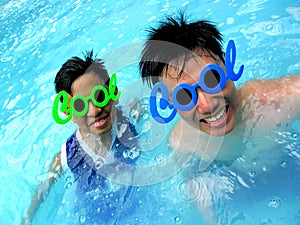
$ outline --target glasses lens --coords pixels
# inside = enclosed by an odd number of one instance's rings
[[[77,98],[74,102],[74,109],[78,112],[82,112],[85,108],[85,104],[83,100],[79,98]]]
[[[106,97],[106,96],[103,90],[101,89],[99,89],[95,91],[94,96],[95,100],[99,103],[105,102],[104,101]]]
[[[212,69],[210,70],[208,70],[204,75],[204,81],[205,85],[209,88],[215,88],[218,84],[219,86],[220,80],[220,75],[216,70]]]
[[[184,105],[189,105],[187,104],[191,103],[192,99],[192,94],[189,90],[185,88],[181,88],[176,94],[176,98],[179,104]]]

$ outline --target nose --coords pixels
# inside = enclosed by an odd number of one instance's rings
[[[91,102],[93,101],[88,101],[88,109],[87,116],[95,116],[102,111],[102,108],[96,106]]]
[[[215,107],[211,98],[209,94],[206,93],[199,88],[197,88],[197,92],[198,98],[196,105],[196,110],[200,113],[209,113],[213,112],[214,108]]]

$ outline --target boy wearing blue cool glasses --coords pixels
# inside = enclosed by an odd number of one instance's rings
[[[232,161],[242,154],[238,151],[232,152],[229,145],[226,151],[226,140],[242,140],[248,123],[251,127],[262,131],[257,132],[259,139],[268,128],[299,116],[300,105],[297,101],[300,88],[300,75],[291,75],[279,79],[265,80],[251,80],[244,84],[241,88],[237,89],[233,82],[239,79],[244,71],[244,65],[236,66],[236,60],[237,51],[234,41],[230,40],[224,53],[221,49],[222,36],[218,29],[212,23],[202,20],[194,22],[188,22],[183,13],[176,18],[168,17],[156,28],[150,27],[148,38],[143,49],[139,66],[142,78],[152,89],[150,100],[151,115],[159,123],[167,123],[174,119],[177,112],[183,120],[175,126],[171,133],[170,140],[171,145],[181,144],[180,150],[201,153],[201,149],[192,149],[186,148],[192,140],[200,135],[199,142],[205,144],[208,137],[215,138],[220,137],[224,142],[220,152],[214,156],[218,161]],[[181,138],[180,143],[172,143],[173,139],[178,142],[179,135]],[[280,106],[280,110],[274,110],[274,105]],[[258,120],[262,121],[254,125]],[[196,129],[190,129],[190,125]]]
[[[126,200],[135,191],[135,187],[129,185],[132,168],[140,154],[135,128],[123,114],[121,108],[116,108],[120,92],[117,88],[115,73],[110,78],[101,59],[93,59],[93,51],[86,53],[85,58],[74,57],[66,61],[57,74],[55,80],[55,87],[57,94],[52,107],[52,114],[55,121],[59,124],[66,124],[71,120],[78,125],[78,129],[68,139],[55,158],[49,172],[54,175],[38,187],[23,224],[29,224],[36,211],[52,184],[63,172],[71,175],[76,195],[74,202],[75,215],[79,218],[85,218],[85,224],[111,223],[122,218],[127,218],[138,204],[134,204],[132,199],[127,205]]]
[[[174,150],[193,154],[193,159],[199,157],[199,161],[196,165],[194,177],[187,185],[189,192],[211,224],[219,224],[223,222],[216,222],[217,217],[213,211],[213,202],[221,204],[221,199],[227,199],[234,191],[234,182],[243,184],[250,189],[249,184],[245,184],[234,171],[238,171],[247,174],[262,174],[271,169],[282,156],[285,150],[272,151],[282,137],[283,131],[289,131],[291,123],[288,122],[300,116],[299,96],[300,92],[300,74],[286,76],[278,79],[266,80],[251,80],[244,84],[241,88],[237,89],[233,82],[240,78],[244,71],[244,65],[237,66],[236,59],[236,48],[233,41],[229,41],[224,55],[221,45],[222,41],[222,36],[216,26],[209,22],[202,20],[189,23],[182,13],[177,17],[168,17],[159,23],[157,28],[151,27],[148,31],[148,37],[143,49],[139,66],[142,78],[152,89],[150,96],[150,109],[153,119],[158,123],[167,123],[174,119],[177,111],[181,118],[170,133],[169,140],[170,145]],[[208,167],[213,161],[215,165],[229,166],[229,176],[223,176],[226,172],[213,166]],[[230,181],[227,177],[237,177],[236,181]]]

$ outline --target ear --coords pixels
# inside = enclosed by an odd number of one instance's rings
[[[118,87],[116,85],[116,88],[114,92],[115,97],[117,95],[119,91],[118,92]],[[114,102],[116,106],[119,102],[119,99],[118,99],[114,101]]]
[[[225,63],[226,54],[223,50],[222,54],[223,60]]]
[[[114,92],[114,95],[117,95],[119,91],[118,92],[118,87],[116,85],[116,88]]]
[[[68,100],[68,109],[72,108],[71,107],[71,105],[70,107],[71,100],[73,96],[68,93],[67,92]],[[70,114],[68,112],[64,112],[64,114],[68,116]],[[72,119],[73,121],[73,118]]]
[[[115,106],[116,105],[119,104],[119,99],[118,99],[114,101]]]

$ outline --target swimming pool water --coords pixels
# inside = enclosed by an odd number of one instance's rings
[[[54,155],[59,151],[61,145],[72,133],[76,128],[71,125],[62,127],[54,123],[51,114],[51,109],[55,94],[53,82],[57,71],[65,60],[93,48],[101,57],[125,45],[142,42],[145,38],[146,33],[144,29],[150,26],[155,26],[165,13],[171,14],[181,9],[185,10],[192,19],[208,19],[214,21],[224,35],[224,44],[230,39],[234,40],[237,46],[237,62],[245,65],[245,73],[237,83],[239,85],[252,78],[274,78],[300,71],[300,1],[249,0],[239,1],[167,1],[150,0],[146,1],[95,1],[91,0],[81,1],[5,0],[0,3],[0,62],[0,88],[1,92],[0,105],[0,137],[2,141],[0,149],[0,175],[2,179],[0,190],[0,221],[4,224],[20,224],[22,218],[25,214],[37,185],[48,177],[47,171]],[[211,169],[203,173],[194,184],[226,193],[226,199],[214,202],[213,210],[217,211],[220,224],[300,224],[300,160],[299,121],[294,121],[292,130],[282,135],[277,151],[284,152],[279,164],[271,171],[267,171],[262,175],[252,171],[246,174],[239,174],[221,169]],[[148,200],[127,224],[187,224],[198,225],[205,224],[194,203],[197,199],[186,196],[187,178],[191,174],[178,173],[146,188],[149,194]],[[69,215],[70,202],[64,200],[70,192],[66,191],[68,177],[63,177],[51,190],[47,199],[38,212],[34,224],[71,224],[84,222],[84,218]],[[124,89],[139,77],[135,62],[118,69],[120,77],[118,83]],[[149,159],[153,162],[167,156],[154,153]],[[109,73],[116,72],[109,69]]]

